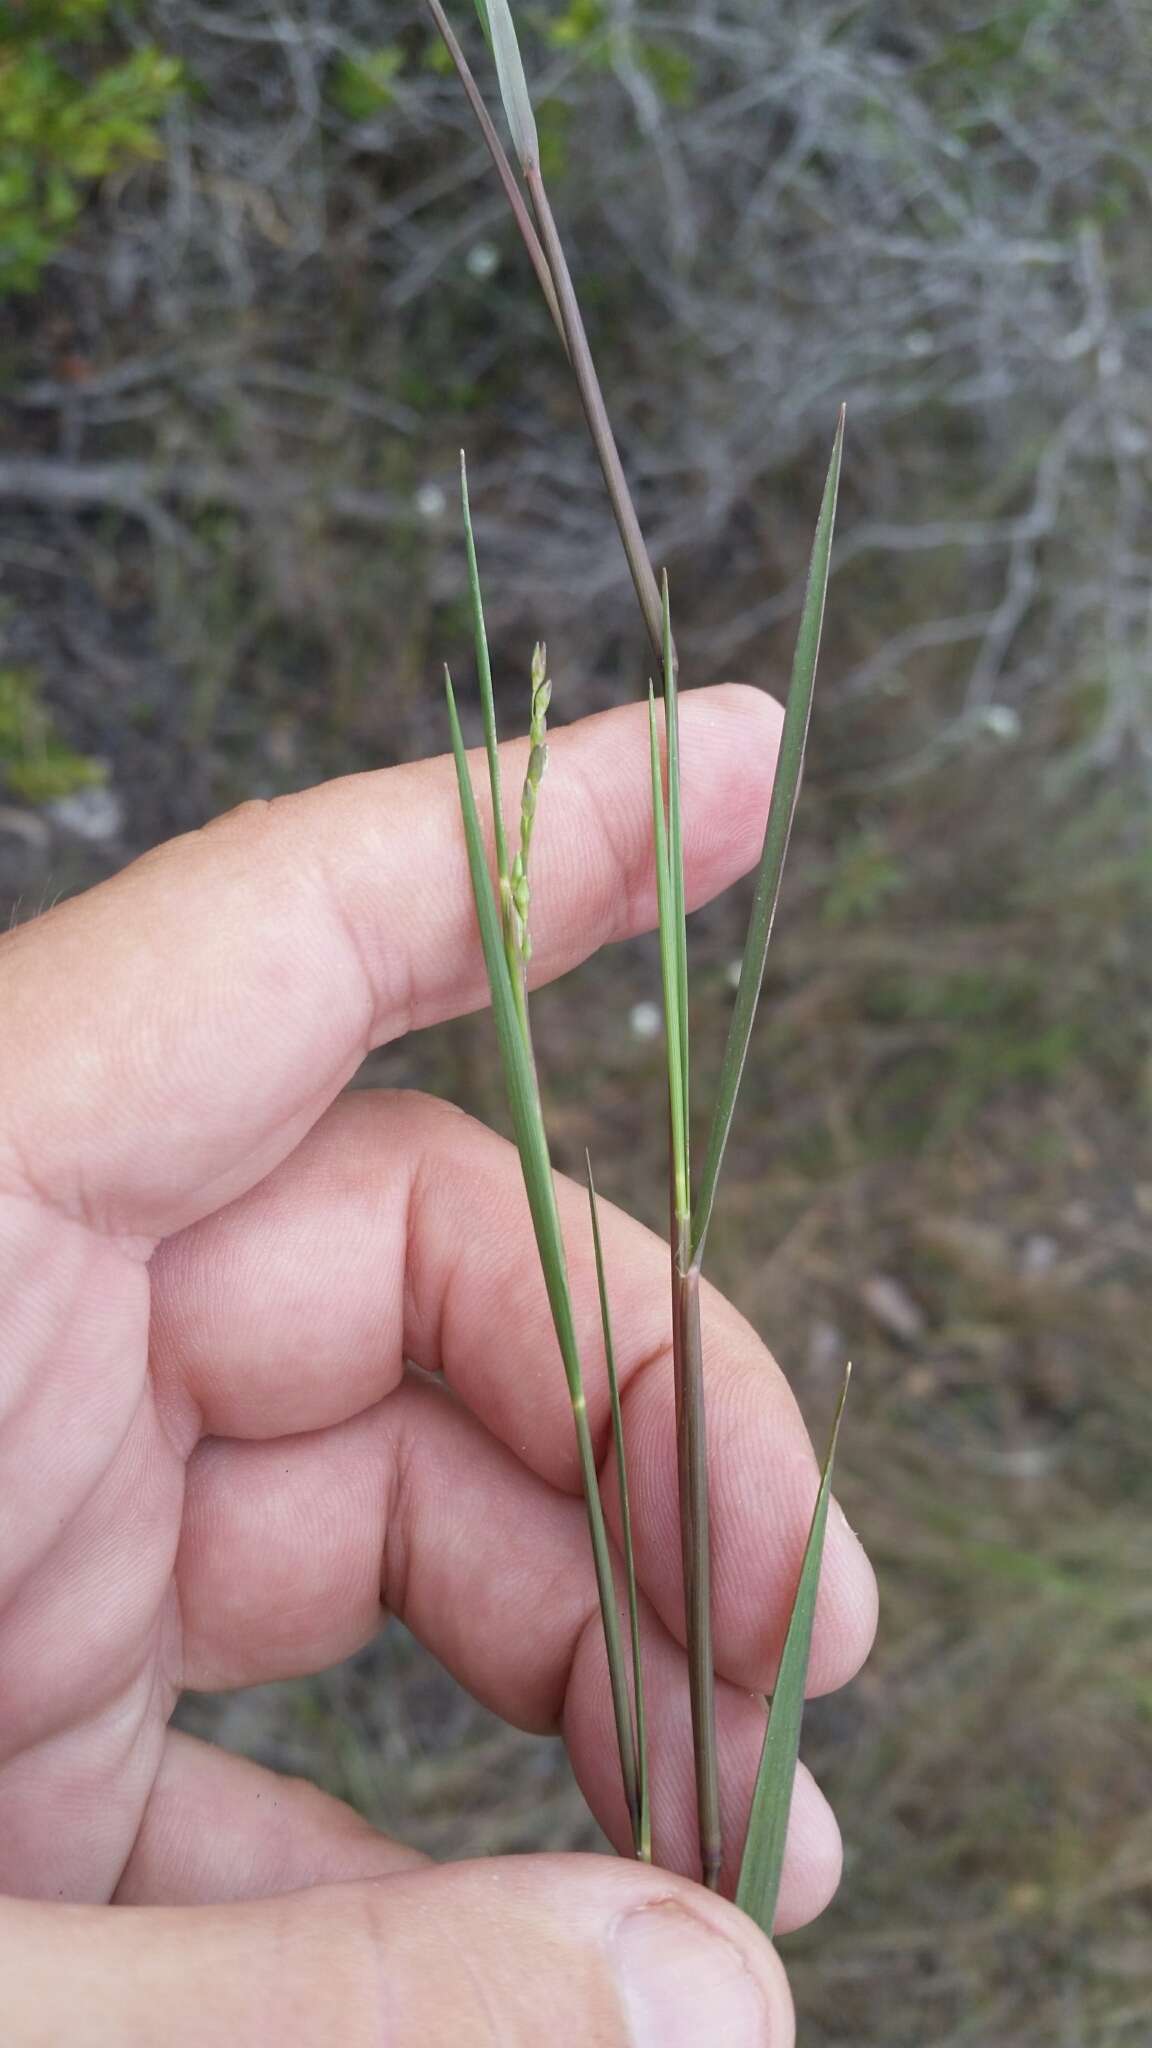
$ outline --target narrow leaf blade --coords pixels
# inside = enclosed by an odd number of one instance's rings
[[[562,344],[567,348],[567,340],[555,288],[544,252],[501,141],[492,122],[466,57],[439,0],[425,0],[425,4],[452,62],[499,179]],[[489,47],[491,42],[483,0],[477,0],[477,8]]]
[[[735,1900],[771,1939],[777,1905],[799,1745],[814,1617],[819,1584],[835,1454],[851,1373],[849,1365],[839,1399],[769,1713]]]
[[[841,409],[810,560],[805,598],[794,658],[790,688],[752,910],[692,1228],[693,1252],[699,1256],[706,1238],[757,1007],[801,779],[824,614],[844,438],[845,410]]]
[[[542,1122],[534,1067],[525,1041],[505,950],[502,924],[489,876],[486,850],[467,762],[451,677],[444,671],[452,741],[471,882],[512,1120],[553,1312],[566,1368],[575,1356],[575,1334],[567,1342],[568,1305],[566,1267],[556,1211],[551,1166]]]
[[[484,840],[473,790],[450,675],[445,671],[448,708],[471,882],[511,1116],[549,1300],[572,1399],[583,1401],[583,1388],[553,1176],[533,1060],[522,1029],[500,921],[488,872]]]
[[[509,0],[482,0],[487,16],[487,28],[495,62],[501,97],[513,144],[523,170],[539,164],[539,148],[536,125]]]
[[[467,559],[470,605],[476,661],[481,699],[485,747],[488,764],[498,879],[503,887],[507,882],[509,871],[505,826],[503,815],[497,734],[491,668],[473,527],[471,517],[465,452],[460,450],[460,486]]]

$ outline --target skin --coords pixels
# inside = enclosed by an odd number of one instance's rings
[[[638,2042],[619,1962],[619,1929],[695,1929],[701,1954],[734,1956],[764,2008],[758,2042],[791,2040],[790,2005],[775,1954],[735,1909],[693,1887],[693,1819],[677,1544],[665,1246],[606,1205],[604,1227],[632,1470],[651,1702],[656,1850],[663,1872],[605,1859],[545,1857],[436,1868],[319,1792],[167,1729],[180,1689],[236,1687],[319,1670],[357,1650],[396,1612],[480,1699],[521,1728],[563,1731],[588,1803],[620,1848],[627,1837],[571,1422],[514,1150],[455,1109],[416,1094],[340,1093],[372,1046],[481,1005],[485,991],[450,762],[442,760],[356,777],[226,816],[0,940],[0,1901],[0,2036],[8,2043],[324,2042],[514,2044],[537,2039],[539,2010],[556,2011],[554,2043]],[[815,1459],[782,1375],[742,1317],[711,1292],[704,1302],[715,1527],[715,1615],[729,1892],[763,1732],[759,1692],[770,1686],[816,1487]],[[534,845],[535,982],[655,920],[644,714],[630,707],[556,735]],[[688,901],[709,899],[756,861],[780,716],[762,694],[730,687],[687,695],[682,706]],[[813,1691],[839,1686],[865,1658],[875,1625],[875,1583],[855,1537],[832,1516],[811,1662]],[[823,1908],[840,1872],[837,1826],[805,1774],[797,1784],[779,1926],[796,1927]],[[582,1190],[559,1186],[608,1516],[616,1502],[595,1284]],[[524,748],[504,749],[511,801],[523,776]]]

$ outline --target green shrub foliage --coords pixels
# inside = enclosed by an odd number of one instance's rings
[[[157,123],[180,82],[180,64],[152,45],[118,49],[108,0],[11,0],[3,10],[0,40],[0,296],[35,289],[43,269],[75,225],[93,185],[114,170],[161,153]]]

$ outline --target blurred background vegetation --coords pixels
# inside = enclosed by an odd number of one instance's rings
[[[550,177],[652,552],[671,571],[686,679],[738,674],[780,689],[835,405],[849,401],[849,448],[813,757],[713,1267],[777,1352],[810,1416],[826,1419],[846,1349],[858,1363],[841,1492],[880,1567],[882,1643],[861,1682],[813,1712],[806,1749],[846,1825],[844,1892],[820,1928],[788,1944],[807,2043],[856,2048],[1120,2048],[1147,2041],[1152,1985],[1152,1527],[1150,898],[1152,305],[1147,265],[1152,166],[1152,24],[1142,0],[544,0],[521,9]],[[397,0],[6,0],[0,16],[0,889],[18,917],[236,800],[443,748],[438,662],[467,671],[463,568],[453,500],[457,448],[467,447],[507,726],[523,723],[530,642],[547,633],[562,719],[637,693],[647,669],[629,586],[567,374],[459,94],[420,9]],[[398,1631],[336,1675],[183,1710],[188,1724],[315,1777],[440,1854],[595,1842],[556,1748],[496,1728]],[[651,944],[605,955],[538,1006],[560,1165],[592,1142],[606,1190],[660,1225],[660,1053],[639,1027],[656,982]],[[379,1056],[365,1078],[434,1088],[500,1123],[487,1020],[477,1018]],[[742,906],[728,902],[697,918],[696,1043],[716,1063]],[[488,76],[463,0],[458,24]]]

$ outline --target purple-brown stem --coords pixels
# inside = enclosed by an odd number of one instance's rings
[[[660,593],[615,442],[563,247],[538,165],[526,164],[525,179],[558,302],[565,339],[589,429],[596,449],[648,634],[657,660],[662,661],[662,607]]]
[[[700,1306],[700,1268],[690,1257],[689,1219],[674,1218],[672,1259],[673,1347],[681,1544],[698,1821],[703,1884],[717,1890],[722,1858],[715,1724],[715,1691],[711,1615],[710,1519]]]

